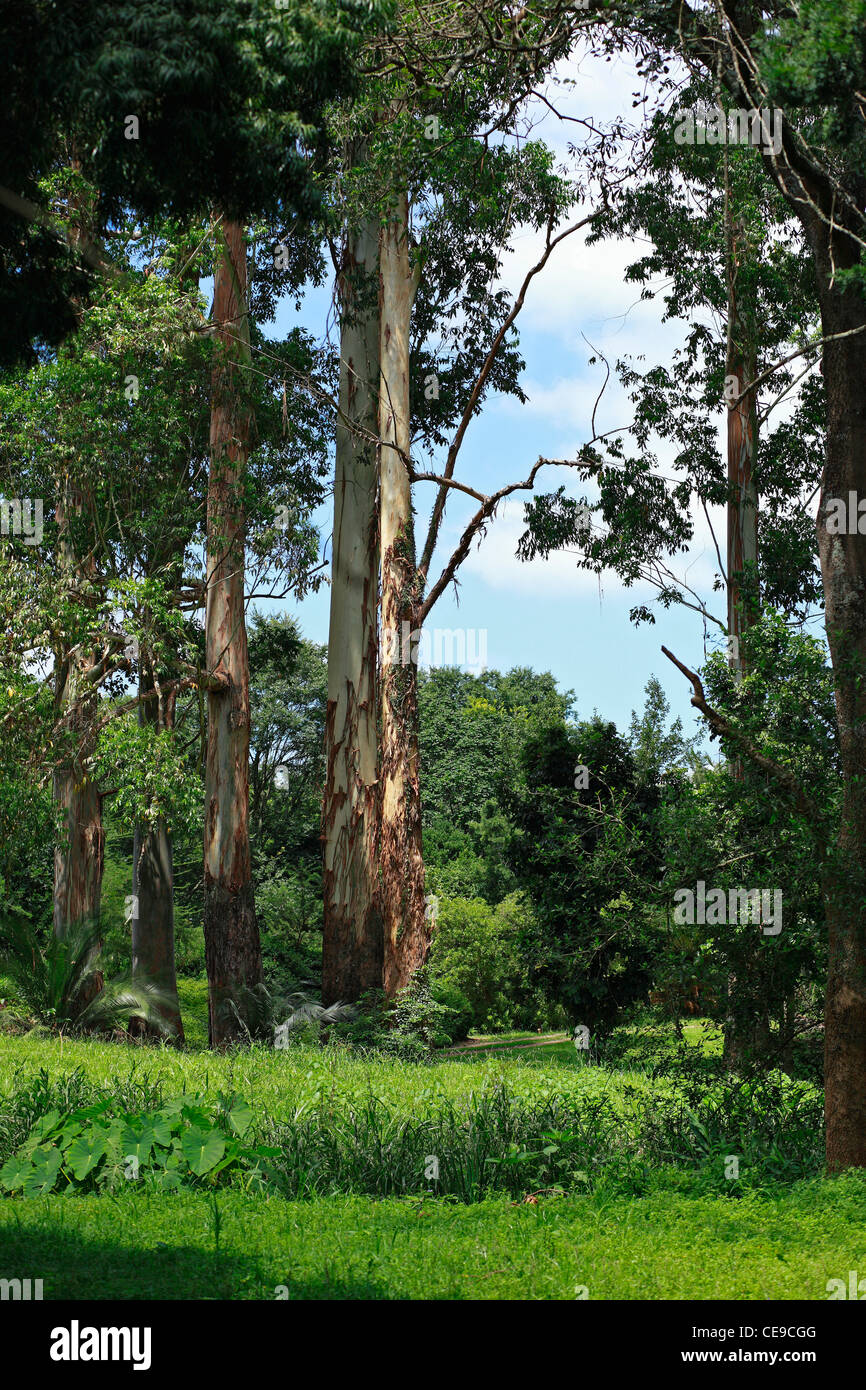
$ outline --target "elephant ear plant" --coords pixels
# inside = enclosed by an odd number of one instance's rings
[[[142,1018],[163,1032],[171,1031],[159,1008],[166,1002],[161,990],[146,980],[122,976],[102,981],[100,928],[89,921],[73,924],[61,940],[52,935],[45,943],[24,913],[0,918],[0,980],[6,980],[23,1015],[54,1031],[81,1032],[109,1032],[127,1027],[131,1018]]]

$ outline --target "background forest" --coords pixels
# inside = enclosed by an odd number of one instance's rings
[[[606,1297],[821,1297],[852,1260],[844,1233],[862,1219],[866,1150],[866,544],[859,526],[866,492],[866,142],[865,0],[803,0],[802,6],[543,0],[523,7],[479,0],[70,0],[25,0],[0,22],[7,103],[0,121],[0,730],[0,1183],[8,1208],[70,1192],[89,1240],[102,1230],[104,1196],[122,1194],[130,1223],[195,1222],[196,1201],[321,1203],[322,1231],[341,1228],[337,1201],[358,1202],[415,1195],[480,1206],[509,1243],[508,1202],[545,1207],[567,1244],[595,1201],[645,1199],[659,1240],[648,1295],[636,1293],[627,1261],[559,1270],[535,1297]],[[593,390],[567,457],[501,446],[481,462],[471,443],[498,402],[531,421],[523,313],[573,246],[627,248],[624,282],[681,333],[671,358],[652,340],[612,361],[585,337]],[[487,667],[486,630],[433,625],[472,584],[473,560],[517,514],[514,567],[569,565],[634,597],[616,652],[627,723],[549,670]],[[731,1197],[744,1197],[743,1242],[773,1206],[791,1262],[781,1275],[762,1246],[713,1286],[677,1244],[678,1203],[710,1227]],[[452,1252],[426,1291],[419,1257],[321,1293],[315,1251],[299,1297],[453,1297],[466,1251],[444,1228],[428,1240]],[[581,64],[627,63],[640,88],[613,122],[581,106]],[[662,678],[634,679],[629,642],[652,627]],[[247,1296],[241,1249],[214,1259],[228,1297]],[[188,1296],[188,1278],[155,1262],[148,1297]],[[50,1205],[15,1237],[22,1260],[53,1231]],[[61,1251],[52,1297],[94,1288]],[[327,643],[311,641],[303,603],[328,603]],[[250,1288],[286,1287],[264,1245]],[[511,1270],[485,1296],[512,1297]]]

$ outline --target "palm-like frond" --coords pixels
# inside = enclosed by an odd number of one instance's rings
[[[97,991],[95,977],[101,974],[100,930],[98,924],[86,921],[73,924],[61,940],[52,936],[44,945],[28,918],[21,914],[0,919],[0,976],[8,979],[18,997],[31,1014],[44,1023],[87,1030],[110,1029],[125,1026],[133,1016],[139,1016],[164,1031],[171,1031],[159,1009],[170,1002],[168,996],[150,981],[126,977],[104,982]]]

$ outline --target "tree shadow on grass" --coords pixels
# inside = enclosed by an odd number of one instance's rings
[[[273,1267],[266,1273],[261,1260],[236,1251],[204,1251],[197,1247],[159,1243],[154,1247],[138,1248],[125,1244],[90,1239],[56,1224],[35,1229],[6,1223],[0,1241],[0,1279],[43,1280],[43,1301],[112,1300],[136,1301],[187,1300],[252,1300],[277,1301],[277,1288],[285,1287],[287,1301],[393,1301],[394,1296],[383,1283],[363,1277],[343,1277],[327,1268],[320,1274],[274,1280]]]

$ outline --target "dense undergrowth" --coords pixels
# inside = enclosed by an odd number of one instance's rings
[[[285,1053],[259,1048],[220,1057],[100,1044],[8,1037],[0,1057],[0,1181],[7,1193],[119,1191],[232,1186],[301,1198],[340,1193],[383,1197],[426,1193],[472,1203],[499,1192],[516,1199],[531,1193],[642,1195],[665,1188],[737,1198],[819,1175],[822,1168],[821,1094],[814,1085],[775,1072],[758,1078],[725,1078],[712,1055],[688,1043],[675,1049],[667,1068],[616,1070],[590,1062],[569,1065],[538,1057],[501,1057],[472,1062],[449,1060],[425,1067],[342,1048],[297,1046]],[[208,1157],[190,1161],[209,1141]]]

